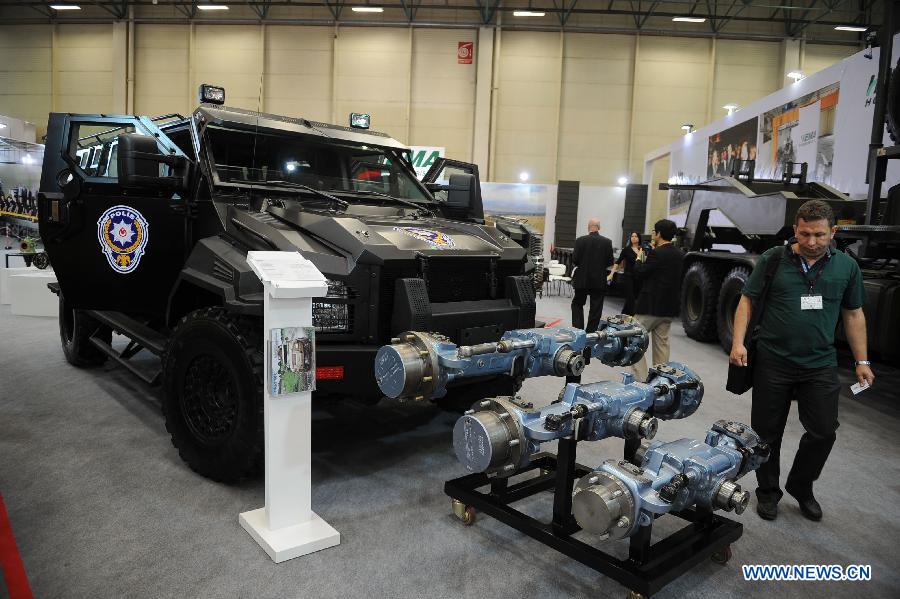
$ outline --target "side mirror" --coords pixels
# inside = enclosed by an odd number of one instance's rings
[[[474,174],[460,173],[449,175],[449,185],[443,187],[448,190],[448,195],[447,202],[448,206],[455,208],[469,209],[475,206],[478,187]]]
[[[177,190],[185,190],[188,186],[188,177],[190,169],[190,162],[186,157],[177,155],[165,155],[160,152],[155,139],[149,136],[130,134],[124,134],[117,137],[117,175],[119,183],[124,187],[157,188]],[[170,167],[170,176],[160,176],[159,164],[164,164]]]

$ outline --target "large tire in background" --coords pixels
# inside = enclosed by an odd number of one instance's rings
[[[163,377],[165,392],[163,407],[166,428],[180,456],[193,470],[206,477],[221,482],[235,482],[256,473],[263,462],[263,373],[262,324],[259,319],[237,317],[220,308],[205,308],[188,314],[181,320],[169,341],[163,363]]]
[[[106,343],[110,343],[112,334],[110,329],[89,316],[85,311],[71,308],[67,304],[61,291],[59,297],[59,329],[61,343],[66,360],[71,364],[78,367],[93,367],[102,365],[107,360],[108,356],[90,342],[90,338],[95,335]]]
[[[900,60],[896,68],[890,71],[888,85],[888,90],[885,117],[887,130],[891,139],[897,144],[900,139]]]
[[[683,327],[688,336],[699,341],[713,341],[717,340],[716,319],[719,291],[722,279],[721,269],[709,264],[701,262],[695,262],[689,268],[682,282],[681,297],[681,315]]]
[[[750,268],[742,265],[730,270],[723,279],[719,294],[717,316],[717,327],[719,340],[724,352],[730,353],[733,339],[734,315],[741,297],[741,292],[750,274]]]

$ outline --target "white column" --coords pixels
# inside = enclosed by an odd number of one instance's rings
[[[311,298],[324,296],[327,291],[326,279],[311,263],[295,252],[248,252],[248,264],[264,283],[264,349],[265,359],[264,402],[265,452],[265,507],[240,514],[240,524],[276,563],[338,545],[340,541],[340,534],[311,509],[311,390],[287,394],[273,394],[272,384],[273,352],[271,339],[273,329],[312,327]]]

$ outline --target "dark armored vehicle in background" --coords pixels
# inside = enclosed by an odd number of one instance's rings
[[[298,251],[328,278],[328,295],[313,300],[318,396],[349,396],[376,401],[381,397],[372,373],[376,350],[404,330],[433,330],[462,345],[499,340],[505,330],[534,326],[535,308],[531,264],[526,250],[495,228],[484,225],[477,166],[445,160],[437,162],[422,183],[416,180],[406,147],[385,134],[221,106],[224,90],[201,87],[201,106],[190,116],[145,117],[51,113],[39,197],[39,231],[58,277],[60,335],[67,361],[78,366],[96,366],[111,357],[152,384],[163,382],[166,426],[183,459],[195,470],[215,480],[233,481],[255,470],[262,455],[263,287],[245,261],[249,250]],[[512,392],[513,381],[506,377],[489,381],[497,392]],[[159,357],[159,362],[132,359],[143,349]],[[124,336],[127,343],[113,342],[113,333]],[[487,380],[477,381],[483,394]]]

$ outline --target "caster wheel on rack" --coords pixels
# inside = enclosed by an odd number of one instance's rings
[[[733,554],[730,545],[724,548],[723,550],[715,552],[711,555],[711,560],[716,563],[723,564],[728,563],[731,559]]]
[[[454,498],[451,503],[453,513],[464,525],[469,526],[475,523],[476,517],[476,511],[474,507],[465,505],[464,503]]]

